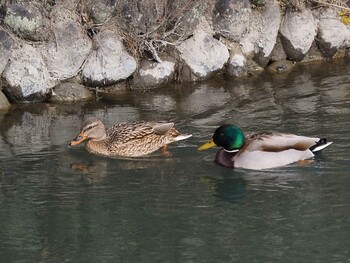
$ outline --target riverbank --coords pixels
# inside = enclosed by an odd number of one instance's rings
[[[8,109],[11,103],[45,101],[70,101],[94,99],[95,90],[112,93],[127,89],[147,89],[158,88],[173,82],[190,82],[206,80],[217,74],[224,74],[229,77],[236,78],[257,74],[267,68],[274,74],[286,72],[296,63],[307,61],[320,60],[347,56],[350,36],[349,28],[339,14],[341,9],[312,3],[306,4],[302,1],[290,1],[287,7],[276,1],[232,1],[228,0],[168,1],[104,1],[97,2],[91,1],[57,1],[39,1],[8,3],[1,3],[0,8],[1,23],[0,28],[0,70],[1,76],[0,109]]]

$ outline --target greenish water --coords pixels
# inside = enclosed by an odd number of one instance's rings
[[[298,66],[289,75],[273,76],[267,74],[238,81],[221,79],[198,84],[185,84],[148,92],[130,93],[92,103],[59,105],[51,104],[17,105],[9,112],[0,116],[0,262],[348,262],[350,258],[350,153],[349,149],[350,109],[350,64],[344,61]],[[215,128],[223,122],[233,122],[246,131],[270,131],[291,132],[304,135],[328,137],[334,144],[315,158],[315,163],[303,166],[295,164],[265,171],[231,170],[213,164],[216,149],[197,153],[196,148],[210,137]],[[148,157],[122,160],[103,158],[89,155],[83,147],[69,148],[67,143],[77,135],[85,116],[98,116],[109,126],[121,121],[142,120],[173,120],[180,131],[193,134],[193,138],[169,145],[173,158],[165,158],[158,152]]]

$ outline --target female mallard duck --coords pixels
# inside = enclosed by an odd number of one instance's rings
[[[262,169],[272,168],[289,164],[313,157],[315,152],[319,151],[330,145],[333,142],[329,142],[324,138],[313,138],[291,134],[277,133],[253,133],[245,136],[239,127],[234,125],[226,124],[217,128],[211,140],[207,143],[198,148],[198,150],[204,150],[216,146],[223,147],[216,153],[215,162],[220,165],[231,168]]]
[[[98,119],[94,117],[88,117],[85,121],[79,135],[74,140],[70,142],[70,145],[75,145],[79,144],[85,140],[89,140],[86,145],[87,150],[91,153],[107,156],[115,157],[119,156],[132,157],[136,157],[146,155],[162,148],[164,155],[170,156],[170,153],[166,151],[167,144],[189,138],[192,135],[182,135],[173,127],[175,123],[142,122],[119,123],[106,130],[104,124]]]

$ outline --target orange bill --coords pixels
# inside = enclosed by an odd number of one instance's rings
[[[80,133],[76,138],[69,143],[70,146],[71,144],[71,146],[80,144],[82,142],[88,138],[82,133]]]

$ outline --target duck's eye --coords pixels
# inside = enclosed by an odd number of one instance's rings
[[[94,127],[92,126],[89,126],[85,129],[86,131],[92,129]]]

